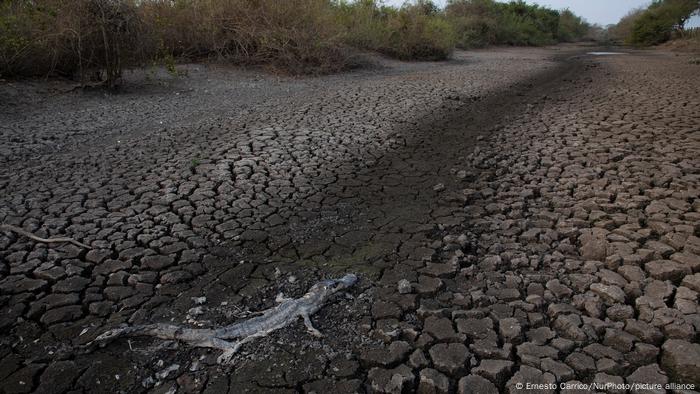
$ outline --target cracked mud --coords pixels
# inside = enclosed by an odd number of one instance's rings
[[[282,79],[210,66],[189,65],[187,78],[133,73],[124,91],[110,96],[97,92],[55,94],[63,87],[57,82],[17,82],[0,84],[0,221],[46,237],[68,236],[92,247],[41,244],[12,233],[0,233],[0,393],[125,392],[187,393],[294,392],[464,393],[519,392],[518,383],[700,383],[700,309],[700,81],[697,67],[681,56],[647,50],[620,56],[587,56],[591,48],[559,47],[459,52],[449,63],[405,63],[382,60],[376,69],[320,78]],[[151,338],[125,338],[88,353],[80,349],[100,334],[121,324],[167,323],[206,328],[226,326],[274,305],[277,294],[299,298],[317,280],[349,272],[357,273],[361,281],[345,295],[339,293],[311,319],[324,338],[309,336],[302,321],[245,345],[228,366],[215,363],[219,352]]]

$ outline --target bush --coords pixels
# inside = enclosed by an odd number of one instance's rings
[[[389,7],[381,6],[374,0],[359,0],[352,3],[342,2],[337,5],[336,12],[337,23],[344,28],[344,32],[343,42],[350,46],[357,48],[371,50],[377,50],[385,44],[387,36],[389,33],[387,23],[389,16],[396,13],[396,9]]]
[[[502,3],[491,0],[449,0],[446,10],[447,19],[452,23],[455,28],[458,46],[462,48],[480,47],[490,45],[545,45],[554,43],[558,41],[573,41],[582,39],[587,33],[589,28],[587,23],[567,10],[560,12],[535,5],[529,5],[521,1],[512,1],[508,3]]]
[[[440,60],[449,57],[455,45],[465,48],[495,44],[540,45],[560,40],[572,40],[579,36],[583,22],[571,13],[563,13],[518,1],[502,3],[491,0],[451,0],[444,12],[428,0],[416,0],[398,9],[381,5],[377,0],[6,0],[0,2],[0,71],[1,75],[30,76],[58,74],[81,79],[102,79],[112,86],[117,83],[124,68],[160,62],[173,69],[175,61],[213,57],[240,64],[262,65],[297,74],[334,72],[349,67],[348,47],[377,51],[405,60]]]
[[[139,54],[134,49],[140,27],[135,8],[131,2],[116,0],[46,0],[38,1],[20,0],[3,3],[0,9],[0,54],[0,73],[4,75],[45,75],[51,73],[78,77],[83,80],[94,75],[95,71],[104,73],[104,79],[110,85],[114,85],[120,77],[123,66]]]
[[[345,67],[347,58],[343,45],[339,42],[342,32],[336,23],[332,4],[327,0],[127,0],[18,0],[2,3],[0,10],[0,71],[1,75],[32,76],[55,74],[77,77],[82,80],[99,77],[112,86],[117,83],[123,69],[163,59],[191,59],[214,56],[245,64],[263,64],[292,73],[314,73],[340,70]]]
[[[643,8],[631,10],[628,14],[621,18],[619,22],[615,25],[608,28],[608,35],[610,39],[618,44],[628,42],[631,36],[633,27],[635,22],[645,11]]]
[[[174,1],[152,0],[144,2],[140,8],[142,17],[151,30],[149,35],[153,52],[180,58],[196,59],[206,56],[213,56],[236,63],[266,65],[282,71],[294,73],[319,73],[336,71],[345,67],[347,58],[340,42],[341,31],[335,22],[334,10],[327,0],[178,0]]]
[[[573,42],[579,40],[587,35],[592,27],[581,18],[577,16],[568,10],[564,10],[559,15],[559,20],[557,34],[558,41],[563,42]]]
[[[435,5],[428,1],[421,1],[411,4],[407,4],[397,10],[389,7],[379,6],[374,0],[364,0],[353,3],[340,3],[339,8],[339,21],[345,28],[347,32],[345,40],[347,44],[358,48],[377,51],[404,60],[440,60],[448,58],[455,45],[455,38],[452,26],[445,20]]]
[[[659,44],[670,39],[673,27],[673,23],[666,19],[661,15],[654,12],[644,12],[633,24],[629,43],[641,46],[647,46]]]
[[[398,12],[389,14],[387,22],[387,36],[378,49],[379,51],[404,60],[442,60],[448,58],[456,44],[452,26],[434,12],[432,8],[426,8],[424,3],[419,3],[414,5],[404,6]]]
[[[660,44],[671,39],[674,34],[682,31],[685,23],[691,15],[700,9],[700,3],[696,0],[656,0],[646,9],[635,11],[622,18],[618,24],[610,29],[610,34],[614,39],[638,46],[647,46]]]
[[[498,15],[496,3],[491,0],[453,0],[447,3],[446,12],[447,18],[454,27],[457,40],[457,46],[464,49],[476,47],[483,47],[497,43],[496,31],[498,23],[497,16]]]

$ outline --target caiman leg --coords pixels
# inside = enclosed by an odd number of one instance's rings
[[[301,315],[303,319],[308,332],[312,335],[318,338],[324,337],[323,336],[323,335],[319,330],[314,327],[310,318],[309,314],[303,314]]]

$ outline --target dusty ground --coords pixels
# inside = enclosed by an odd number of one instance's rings
[[[69,246],[47,246],[10,234],[0,235],[0,392],[266,392],[270,391],[363,392],[517,391],[517,383],[700,383],[699,310],[700,272],[700,89],[699,68],[685,56],[653,51],[603,57],[586,56],[584,48],[506,49],[461,53],[451,62],[407,64],[382,60],[375,69],[324,78],[283,79],[214,67],[187,66],[187,77],[135,73],[122,93],[63,92],[65,83],[25,82],[0,85],[0,220],[43,235],[68,235],[92,246],[89,251]],[[225,325],[273,305],[276,293],[297,297],[319,278],[339,276],[343,272],[358,272],[362,282],[312,317],[325,336],[320,340],[307,335],[301,323],[245,346],[230,367],[215,365],[217,352],[146,338],[123,340],[86,354],[79,347],[118,323],[170,322],[208,327]],[[199,310],[192,297],[207,297]],[[399,291],[398,282],[405,279],[412,285]]]

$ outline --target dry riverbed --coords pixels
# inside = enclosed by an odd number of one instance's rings
[[[0,232],[0,392],[385,392],[520,392],[518,384],[539,383],[543,393],[553,384],[601,383],[700,384],[700,309],[700,86],[699,67],[686,56],[654,51],[601,56],[587,54],[588,48],[559,47],[458,52],[452,62],[406,63],[377,59],[375,68],[339,75],[315,78],[280,78],[208,65],[183,66],[186,76],[133,72],[121,93],[71,91],[68,84],[56,82],[2,82],[0,92],[0,222],[19,226],[40,236],[69,236],[91,246],[48,245]],[[195,327],[219,327],[275,305],[275,295],[301,296],[315,281],[355,272],[361,281],[346,294],[340,294],[311,318],[324,337],[309,336],[301,322],[245,345],[230,365],[217,365],[218,352],[150,338],[121,339],[104,348],[86,351],[81,347],[106,330],[125,323],[167,322]]]

